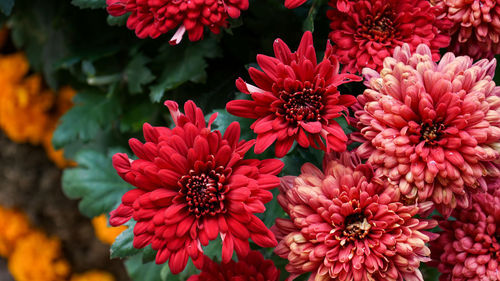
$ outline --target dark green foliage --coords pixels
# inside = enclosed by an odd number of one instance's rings
[[[15,0],[0,0],[0,12],[1,12],[5,15],[10,15],[13,7],[15,3]]]
[[[120,178],[112,166],[111,157],[117,150],[110,151],[106,156],[98,152],[90,150],[84,150],[76,154],[75,160],[78,164],[78,167],[65,170],[63,177],[63,191],[69,198],[76,199],[81,199],[79,206],[81,213],[89,217],[94,217],[104,213],[108,213],[120,203],[122,195],[132,187]]]

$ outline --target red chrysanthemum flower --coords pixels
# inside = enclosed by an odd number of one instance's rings
[[[345,71],[352,72],[360,72],[365,67],[380,70],[384,59],[392,54],[395,47],[400,46],[404,43],[409,43],[413,52],[420,43],[428,44],[432,50],[434,62],[439,59],[439,48],[448,46],[450,39],[449,35],[440,33],[438,27],[445,23],[436,18],[435,9],[431,8],[428,0],[360,0],[351,5],[350,13],[341,13],[335,8],[328,11],[327,15],[331,21],[330,26],[332,30],[329,36],[334,43],[333,53],[339,57],[340,63],[345,65]]]
[[[187,281],[278,281],[280,272],[279,271],[271,260],[265,260],[262,254],[257,251],[250,251],[246,258],[239,257],[238,262],[232,260],[227,263],[218,264],[207,257],[205,257],[205,261],[201,273],[190,277]]]
[[[358,148],[359,155],[377,167],[377,172],[386,176],[399,186],[400,191],[408,200],[421,202],[432,200],[443,215],[448,216],[457,205],[463,208],[468,207],[470,195],[485,185],[478,183],[486,172],[485,163],[494,161],[500,157],[500,153],[497,149],[500,144],[500,113],[494,107],[500,103],[500,87],[496,87],[493,78],[497,61],[482,60],[474,64],[470,57],[456,57],[451,53],[447,53],[438,64],[433,63],[431,50],[426,45],[419,45],[416,52],[412,54],[409,47],[406,43],[402,48],[396,48],[393,56],[384,60],[384,68],[380,73],[366,68],[363,72],[370,86],[358,99],[364,109],[356,111],[362,135],[368,140]]]
[[[475,59],[488,58],[492,58],[496,54],[500,54],[500,2],[493,0],[456,0],[452,1],[446,0],[433,0],[432,2],[440,13],[439,17],[449,19],[452,23],[452,27],[447,30],[452,36],[451,50],[456,54],[461,54],[470,56]]]
[[[118,173],[123,179],[136,187],[123,196],[121,205],[111,213],[110,224],[114,226],[123,224],[131,218],[137,221],[134,230],[134,248],[143,248],[151,243],[153,249],[157,250],[156,263],[163,263],[169,260],[169,268],[174,274],[182,272],[190,256],[197,267],[201,267],[203,262],[203,247],[220,235],[222,239],[222,262],[229,262],[235,249],[239,255],[245,256],[249,251],[249,238],[262,247],[274,247],[277,243],[273,234],[254,213],[265,212],[264,204],[272,200],[272,195],[268,190],[279,186],[279,180],[276,176],[282,169],[284,163],[275,159],[259,160],[242,158],[255,142],[240,140],[240,128],[238,122],[233,122],[226,130],[224,136],[217,130],[211,131],[210,127],[217,115],[212,115],[207,127],[203,113],[191,100],[184,105],[185,115],[179,112],[177,103],[168,100],[165,105],[169,108],[176,126],[172,129],[161,127],[153,127],[146,123],[144,129],[145,145],[136,139],[131,139],[129,143],[132,150],[139,160],[130,160],[126,154],[120,153],[113,156],[113,164]]]
[[[416,205],[406,206],[399,202],[398,190],[388,186],[386,181],[373,177],[373,170],[369,164],[351,165],[357,161],[348,160],[345,164],[338,161],[327,161],[323,172],[311,164],[305,164],[299,177],[283,177],[278,201],[291,219],[277,219],[273,229],[279,241],[275,253],[281,257],[289,260],[286,270],[291,273],[289,281],[304,273],[311,272],[309,280],[368,281],[423,280],[419,267],[420,263],[429,260],[430,251],[425,245],[434,235],[424,230],[437,226],[437,221],[412,218],[419,212]]]
[[[440,221],[439,226],[442,230],[438,239],[431,243],[432,256],[434,260],[432,264],[437,267],[441,274],[440,279],[442,281],[448,280],[457,281],[481,281],[500,280],[500,197],[495,197],[489,194],[478,194],[473,196],[472,207],[469,209],[456,209],[452,214],[457,220]]]
[[[303,147],[311,146],[327,151],[345,151],[347,138],[341,127],[334,119],[340,116],[351,105],[355,103],[355,97],[348,95],[340,95],[337,86],[352,81],[361,81],[360,77],[349,74],[339,74],[339,64],[334,55],[331,43],[327,44],[326,51],[322,62],[318,65],[311,32],[306,32],[303,36],[298,50],[293,54],[284,42],[278,38],[274,43],[274,50],[276,58],[263,55],[257,55],[257,61],[263,72],[254,68],[249,68],[249,73],[256,86],[245,83],[240,77],[236,83],[239,90],[251,96],[252,100],[238,100],[230,101],[226,107],[228,112],[234,115],[247,118],[258,119],[250,126],[257,135],[255,153],[262,153],[276,141],[276,157],[282,157],[287,154],[295,140]]]
[[[159,0],[149,0],[145,1],[133,0],[106,0],[108,13],[113,16],[121,16],[130,12],[127,22],[127,28],[134,30],[139,38],[144,38],[148,37],[155,38],[176,28],[177,30],[170,43],[174,45],[179,43],[187,30],[189,41],[196,41],[202,39],[205,26],[209,28],[211,32],[218,34],[221,28],[227,27],[227,17],[238,18],[242,10],[248,9],[249,4],[248,0],[234,0],[230,1],[218,0],[197,0],[191,1],[181,0],[177,1]]]

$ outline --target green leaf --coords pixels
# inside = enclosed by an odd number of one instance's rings
[[[127,229],[120,234],[115,240],[115,242],[111,245],[110,252],[110,256],[113,260],[113,258],[123,258],[131,256],[136,255],[142,251],[133,247],[133,227],[135,224],[135,222],[132,222]],[[142,263],[142,260],[139,262]]]
[[[67,31],[67,20],[60,18],[60,14],[64,9],[64,5],[51,4],[41,0],[35,1],[16,1],[16,10],[9,19],[9,26],[11,29],[11,37],[14,44],[18,49],[23,50],[27,56],[30,64],[30,68],[38,72],[42,72],[44,80],[51,88],[55,89],[60,86],[57,79],[56,70],[54,66],[56,62],[60,60],[67,55],[70,44],[68,34],[64,32]]]
[[[317,15],[318,11],[320,7],[326,4],[326,0],[313,0],[313,3],[309,11],[306,19],[304,20],[303,25],[303,31],[309,31],[314,32],[314,21]]]
[[[143,257],[142,261],[143,263],[147,263],[150,262],[155,261],[156,257],[157,251],[152,249],[151,245],[150,245],[146,247],[142,250],[143,254]]]
[[[191,260],[189,260],[184,271],[177,275],[175,275],[171,273],[167,264],[164,265],[160,273],[161,281],[184,281],[188,279],[189,277],[198,273],[197,270]]]
[[[61,119],[61,123],[54,133],[53,139],[53,143],[56,148],[61,148],[66,145],[77,140],[87,141],[93,138],[101,129],[110,127],[112,122],[119,116],[121,110],[117,98],[97,93],[93,92],[82,92],[77,94],[74,99],[74,107],[67,112]]]
[[[83,150],[75,155],[75,160],[79,165],[75,168],[64,170],[62,180],[63,190],[67,197],[74,199],[81,199],[79,206],[81,213],[89,217],[97,216],[103,213],[108,213],[119,204],[123,194],[129,190],[131,186],[119,177],[112,165],[111,157],[115,153],[111,152],[107,155],[91,150]]]
[[[277,200],[277,196],[279,192],[278,188],[276,188],[271,191],[273,194],[273,199],[264,206],[266,206],[266,210],[262,215],[262,220],[267,227],[271,228],[275,223],[276,218],[282,218],[286,217],[286,214],[279,204]]]
[[[15,0],[0,0],[0,11],[4,14],[8,16],[11,14],[13,6],[14,6]]]
[[[422,263],[420,267],[420,269],[424,278],[425,281],[438,281],[439,279],[440,272],[436,269],[438,268],[431,267],[427,265],[424,263]]]
[[[166,61],[163,71],[157,83],[150,87],[150,97],[153,102],[159,102],[166,91],[171,90],[189,81],[198,83],[204,81],[207,75],[205,70],[208,65],[204,58],[212,58],[218,55],[218,50],[216,42],[214,38],[209,38],[200,42],[194,43],[183,49],[179,46],[166,46],[163,51],[164,55],[163,59]]]
[[[210,241],[208,245],[207,246],[203,246],[203,251],[205,255],[215,261],[219,261],[220,262],[222,258],[222,240],[219,235],[215,240]]]
[[[130,93],[135,94],[142,92],[142,86],[147,84],[153,81],[155,77],[150,70],[145,65],[150,62],[150,59],[143,54],[139,53],[133,57],[133,58],[127,66],[125,70],[125,76],[128,81],[128,88]]]
[[[88,8],[93,9],[99,9],[106,8],[106,0],[72,0],[71,3],[72,4],[79,7],[79,8],[84,9]]]
[[[124,15],[116,17],[109,15],[107,18],[107,23],[111,26],[125,26],[128,18],[129,17],[129,13],[124,14]]]
[[[151,104],[149,100],[143,98],[136,101],[128,102],[127,107],[123,110],[123,114],[120,120],[120,132],[136,132],[142,129],[144,123],[149,122],[153,119],[153,115],[158,112],[158,104]],[[163,107],[160,109],[163,110]]]
[[[256,136],[250,128],[250,125],[255,121],[251,119],[238,117],[230,114],[224,109],[217,109],[207,115],[207,121],[209,117],[214,113],[218,114],[216,119],[213,124],[213,128],[218,130],[224,133],[227,127],[233,122],[239,122],[241,130],[241,134],[240,139],[248,140],[257,138]]]
[[[158,265],[153,262],[151,262],[144,264],[142,262],[142,254],[138,254],[128,258],[125,262],[125,266],[128,273],[130,277],[133,281],[157,281],[161,280],[160,274],[163,267],[162,265]]]

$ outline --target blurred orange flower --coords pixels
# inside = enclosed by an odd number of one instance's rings
[[[74,162],[65,159],[62,150],[56,151],[52,145],[51,139],[60,117],[73,106],[72,99],[76,92],[71,87],[65,87],[61,88],[58,94],[44,87],[42,77],[38,74],[34,74],[27,76],[29,69],[29,64],[24,54],[20,53],[10,55],[0,56],[0,99],[0,127],[7,135],[11,140],[21,143],[30,143],[34,145],[42,144],[45,148],[48,156],[58,167],[62,168],[74,165]]]
[[[127,229],[127,226],[124,225],[116,227],[112,227],[108,225],[108,220],[105,214],[92,218],[92,222],[96,236],[100,241],[104,243],[109,245],[113,244],[117,236]]]
[[[68,262],[62,257],[61,248],[61,243],[59,239],[52,237],[48,237],[43,233],[39,231],[34,231],[24,238],[18,241],[14,250],[8,261],[8,266],[9,270],[16,281],[60,281],[67,280],[70,273],[70,267]]]
[[[0,257],[9,257],[13,250],[18,240],[30,232],[30,224],[28,219],[25,214],[17,210],[9,209],[4,208],[0,206]]]

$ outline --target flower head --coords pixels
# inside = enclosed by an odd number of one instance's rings
[[[31,281],[35,280],[46,281],[61,281],[68,280],[70,269],[69,263],[62,257],[61,246],[61,242],[56,238],[48,237],[43,233],[39,231],[34,231],[29,234],[18,241],[14,250],[8,261],[8,268],[13,277],[17,281]]]
[[[381,70],[384,58],[391,55],[395,47],[400,46],[404,43],[408,43],[413,51],[421,43],[429,45],[432,51],[434,61],[439,60],[439,48],[448,46],[450,39],[449,35],[441,33],[437,27],[445,24],[436,18],[436,13],[427,0],[359,0],[352,4],[349,13],[341,13],[335,8],[326,13],[331,21],[330,26],[332,30],[329,36],[334,43],[333,52],[339,57],[340,63],[345,64],[345,70],[349,72],[360,72],[365,67]],[[335,1],[331,1],[330,5],[335,7]]]
[[[474,195],[470,209],[456,209],[452,214],[457,220],[444,220],[439,222],[439,226],[442,230],[438,239],[431,243],[433,263],[439,270],[441,274],[440,280],[469,281],[496,280],[500,280],[500,197],[485,193]]]
[[[27,58],[21,53],[4,56],[0,56],[0,83],[2,86],[0,89],[0,127],[12,141],[21,143],[28,142],[35,145],[43,144],[50,159],[62,168],[73,165],[73,162],[64,158],[63,150],[55,150],[52,144],[52,136],[59,119],[72,105],[72,98],[75,94],[75,91],[69,87],[62,87],[57,96],[54,92],[44,87],[42,77],[38,74],[34,74],[27,76],[29,69]]]
[[[455,206],[468,207],[471,194],[486,185],[478,184],[486,170],[484,164],[499,159],[500,153],[497,149],[500,138],[500,113],[494,109],[494,105],[500,103],[499,91],[492,79],[495,69],[496,61],[482,60],[474,64],[470,57],[456,57],[451,53],[445,54],[439,64],[433,63],[431,49],[421,44],[413,54],[406,43],[402,48],[396,48],[393,57],[388,57],[384,62],[384,69],[379,73],[369,69],[364,70],[370,86],[358,99],[363,109],[356,111],[362,135],[368,140],[358,148],[358,154],[365,158],[377,168],[377,173],[381,173],[398,185],[401,193],[408,200],[421,202],[432,200],[440,212],[447,217]]]
[[[279,271],[271,260],[265,260],[262,254],[257,251],[250,251],[246,257],[240,257],[237,262],[231,260],[227,263],[218,264],[205,256],[205,261],[200,274],[191,276],[187,281],[231,281],[235,280],[242,281],[260,280],[265,281],[279,281]]]
[[[254,68],[249,68],[249,73],[256,86],[245,83],[241,78],[237,80],[236,84],[239,90],[251,96],[252,100],[238,100],[230,101],[226,107],[228,112],[237,116],[256,119],[251,127],[257,135],[255,153],[261,153],[275,142],[276,150],[276,156],[283,157],[290,149],[295,140],[303,147],[311,146],[328,151],[345,151],[347,138],[341,127],[334,119],[338,117],[351,105],[355,103],[355,97],[347,95],[340,95],[337,86],[352,81],[359,81],[360,77],[349,74],[339,74],[339,63],[335,58],[331,44],[327,44],[325,55],[322,61],[318,65],[311,32],[306,32],[303,36],[298,50],[293,54],[284,42],[278,38],[274,43],[274,50],[276,57],[257,55],[257,61],[263,72]]]
[[[51,122],[51,118],[48,114],[53,104],[54,96],[50,91],[42,90],[42,76],[35,74],[26,77],[29,70],[29,65],[27,59],[24,54],[19,53],[9,55],[0,57],[0,83],[2,86],[0,89],[0,127],[12,141],[21,143],[28,142],[32,144],[37,145],[41,143]]]
[[[15,248],[16,243],[23,237],[28,234],[31,230],[30,222],[29,221],[25,214],[14,209],[7,209],[0,206],[0,256],[5,258],[9,256]]]
[[[187,30],[189,41],[197,41],[203,38],[204,26],[208,27],[212,32],[218,34],[221,28],[228,26],[227,18],[238,18],[242,10],[247,10],[249,5],[248,0],[234,0],[230,1],[224,0],[201,0],[189,1],[185,0],[173,1],[162,1],[116,0],[106,0],[108,13],[113,16],[121,16],[130,12],[127,22],[127,28],[134,30],[139,38],[144,38],[148,37],[155,38],[176,28],[177,30],[170,42],[172,44],[178,44]]]
[[[130,160],[126,154],[120,153],[113,156],[113,164],[119,175],[125,180],[136,187],[122,196],[122,204],[111,213],[110,223],[114,226],[121,225],[133,217],[137,222],[134,228],[134,247],[141,248],[151,244],[153,249],[158,251],[156,258],[156,263],[165,263],[168,259],[171,272],[175,274],[182,272],[190,256],[197,267],[201,267],[203,263],[203,247],[220,235],[222,239],[222,261],[228,263],[234,251],[244,257],[249,251],[249,237],[261,247],[274,247],[277,243],[273,234],[254,214],[264,212],[266,203],[272,199],[272,195],[268,190],[279,186],[279,180],[275,175],[281,171],[284,163],[274,159],[260,160],[242,158],[255,142],[240,140],[240,128],[238,122],[233,122],[226,130],[223,137],[219,131],[209,129],[216,116],[212,115],[207,127],[202,110],[191,101],[184,104],[185,114],[180,113],[177,103],[168,100],[166,104],[170,111],[176,126],[172,129],[161,127],[153,127],[148,124],[144,124],[144,136],[146,140],[144,144],[136,139],[131,139],[129,143],[138,160]]]
[[[399,202],[397,190],[388,186],[387,182],[373,176],[373,171],[369,164],[352,165],[357,162],[343,156],[343,163],[338,160],[327,161],[323,172],[311,164],[304,164],[300,177],[283,177],[278,201],[291,219],[277,219],[274,230],[280,243],[274,253],[289,260],[289,264],[284,268],[291,273],[291,280],[307,271],[312,273],[308,280],[320,280],[359,281],[424,280],[418,268],[421,263],[429,260],[430,251],[424,244],[434,237],[424,230],[434,227],[437,222],[413,218],[419,210],[416,205],[406,206]]]
[[[432,2],[436,7],[439,12],[439,17],[447,19],[452,23],[450,34],[452,34],[452,41],[451,48],[455,54],[461,54],[470,56],[475,59],[486,58],[492,58],[496,54],[500,54],[500,4],[495,0],[463,0],[457,1],[433,0]]]

